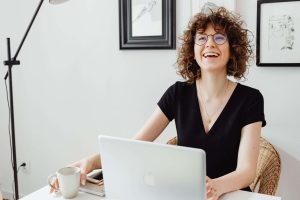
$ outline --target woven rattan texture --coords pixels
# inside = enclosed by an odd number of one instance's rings
[[[271,195],[275,195],[278,185],[281,169],[281,163],[279,155],[275,148],[265,139],[261,137],[260,140],[260,152],[259,154],[257,168],[256,177],[254,181],[250,186],[251,190],[254,191],[257,185],[258,183],[259,185],[258,192],[261,193]]]

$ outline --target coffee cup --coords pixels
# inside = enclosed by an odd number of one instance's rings
[[[52,183],[55,178],[57,178],[59,186],[59,190],[64,198],[66,199],[70,199],[75,197],[77,196],[80,184],[80,168],[76,167],[65,167],[60,169],[54,174],[49,176],[48,179],[49,186],[57,190]]]

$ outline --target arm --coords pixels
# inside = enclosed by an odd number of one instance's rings
[[[150,141],[154,141],[162,132],[167,126],[169,124],[169,120],[168,119],[158,106],[157,106],[154,112],[151,117],[150,117],[146,123],[142,128],[133,138],[134,139],[139,140]]]
[[[257,162],[259,151],[259,143],[260,139],[262,122],[257,122],[248,125],[242,128],[240,145],[239,148],[237,166],[236,170],[230,173],[218,178],[209,180],[212,188],[216,192],[218,197],[225,193],[226,193],[244,188],[250,185],[255,178],[256,172]]]

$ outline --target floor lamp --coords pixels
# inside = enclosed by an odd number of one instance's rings
[[[15,132],[14,116],[13,95],[12,74],[12,67],[15,65],[20,65],[20,61],[18,60],[17,59],[19,53],[24,43],[33,23],[44,1],[45,0],[40,0],[40,2],[37,7],[31,20],[28,27],[14,56],[15,57],[11,57],[11,53],[10,38],[7,38],[7,52],[8,58],[5,62],[4,60],[4,65],[8,66],[8,71],[4,77],[5,81],[8,77],[9,79],[9,103],[10,111],[9,109],[10,115],[10,129],[11,133],[10,138],[12,146],[12,152],[14,180],[14,184],[15,198],[19,199],[18,183],[18,179],[17,160],[16,153]],[[68,1],[66,0],[49,0],[49,3],[54,4],[58,4]]]

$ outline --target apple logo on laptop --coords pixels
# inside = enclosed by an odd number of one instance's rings
[[[151,186],[155,186],[156,185],[154,176],[153,175],[151,172],[149,172],[145,174],[144,177],[144,183],[147,185]]]

